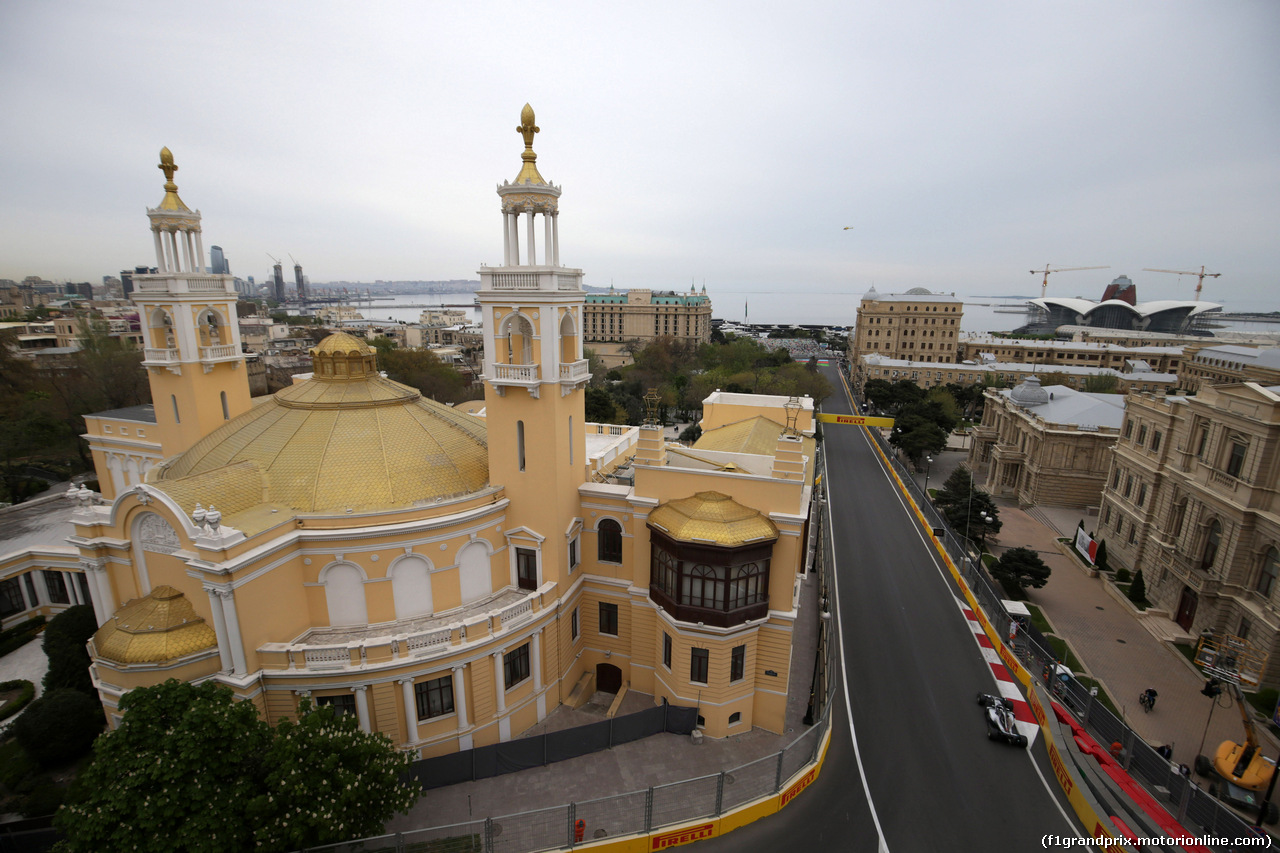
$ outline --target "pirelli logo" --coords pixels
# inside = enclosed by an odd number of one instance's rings
[[[714,823],[707,823],[671,832],[651,836],[651,850],[661,850],[692,842],[698,840],[712,837],[714,833]]]
[[[796,796],[808,787],[816,777],[818,772],[817,765],[808,771],[804,776],[785,791],[781,796],[779,804],[779,808],[785,806]]]

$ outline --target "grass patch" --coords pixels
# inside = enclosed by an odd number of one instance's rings
[[[1079,661],[1062,638],[1055,636],[1045,637],[1050,644],[1058,660],[1066,666],[1073,672],[1080,671],[1082,668]]]
[[[1122,715],[1111,698],[1097,680],[1086,676],[1077,676],[1075,679],[1087,689],[1096,687],[1098,691],[1097,699],[1103,703],[1112,713],[1118,719],[1123,719]]]
[[[1196,646],[1186,643],[1174,643],[1174,649],[1195,666]]]
[[[1040,607],[1032,604],[1026,604],[1031,617],[1032,625],[1043,634],[1046,635],[1053,633],[1053,628]]]

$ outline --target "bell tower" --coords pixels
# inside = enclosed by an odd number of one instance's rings
[[[251,403],[236,313],[237,294],[232,275],[205,272],[200,211],[192,211],[180,198],[173,177],[178,168],[168,147],[161,149],[159,169],[165,174],[164,196],[158,207],[147,209],[155,246],[157,274],[135,275],[132,299],[138,308],[144,336],[145,356],[143,363],[148,372],[162,452],[165,457],[180,453],[227,421],[250,409]]]
[[[586,480],[584,390],[591,375],[582,353],[582,323],[585,303],[581,271],[559,265],[558,202],[562,189],[546,181],[538,171],[533,143],[537,128],[533,109],[526,103],[517,132],[523,137],[522,167],[515,180],[498,185],[502,217],[503,266],[481,268],[478,298],[483,315],[486,411],[491,481],[504,486],[511,503],[511,526],[526,528],[538,542],[540,580],[564,582],[575,556],[569,546],[575,539],[574,520],[581,510],[577,490]]]

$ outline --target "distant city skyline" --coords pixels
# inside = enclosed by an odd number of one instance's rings
[[[921,287],[964,295],[1040,292],[1032,268],[1110,266],[1107,270],[1051,274],[1048,294],[1097,298],[1107,281],[1126,273],[1144,300],[1193,298],[1196,279],[1143,269],[1211,270],[1201,298],[1241,311],[1280,307],[1274,234],[1280,231],[1280,103],[1274,96],[1280,3],[1242,2],[1225,7],[1166,0],[1052,4],[880,2],[800,4],[781,21],[770,5],[650,5],[640,9],[577,5],[503,9],[501,29],[521,33],[532,51],[494,50],[494,15],[475,8],[391,3],[356,12],[335,3],[228,8],[219,14],[151,2],[108,8],[89,3],[9,4],[0,10],[0,105],[14,129],[0,157],[0,278],[90,281],[154,261],[144,211],[163,197],[158,151],[173,150],[182,199],[202,211],[205,246],[221,245],[239,276],[272,281],[272,256],[296,258],[312,281],[474,279],[480,265],[502,263],[501,224],[494,187],[520,167],[519,110],[528,100],[542,129],[534,143],[541,173],[561,186],[561,257],[592,285],[680,290],[706,282],[709,293],[855,294]],[[103,54],[103,44],[146,44],[145,50]]]

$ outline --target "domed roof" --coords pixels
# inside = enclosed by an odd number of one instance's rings
[[[179,457],[158,467],[149,482],[164,491],[168,482],[240,466],[254,468],[262,480],[263,502],[281,504],[300,511],[317,512],[382,509],[478,492],[488,485],[488,458],[485,426],[478,419],[426,398],[413,388],[385,379],[377,372],[375,351],[354,337],[340,333],[329,336],[312,350],[315,373],[311,379],[280,391],[201,440]],[[212,494],[200,499],[217,504],[218,497]]]
[[[163,585],[155,588],[147,595],[126,604],[94,634],[93,642],[99,658],[125,664],[166,662],[217,646],[216,633],[195,611],[183,594],[171,586]]]
[[[1032,375],[1027,377],[1010,392],[1010,399],[1019,406],[1026,407],[1045,404],[1049,402],[1049,394],[1041,385],[1038,376]]]
[[[648,523],[680,541],[730,547],[775,540],[779,534],[773,522],[756,510],[739,504],[724,494],[712,491],[698,492],[690,497],[673,500],[660,505],[649,514]]]
[[[927,288],[921,287],[916,287],[908,290],[906,295],[934,295]]]

